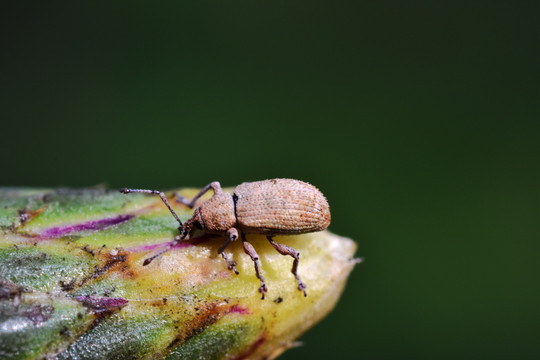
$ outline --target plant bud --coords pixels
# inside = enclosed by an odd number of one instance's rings
[[[226,250],[237,263],[238,275],[228,269],[227,264],[217,252],[225,237],[198,233],[187,242],[181,242],[147,266],[143,266],[144,260],[167,246],[178,234],[178,224],[159,198],[137,194],[127,197],[117,192],[98,189],[76,190],[56,190],[0,189],[0,359],[35,359],[39,358],[76,359],[112,358],[119,359],[273,359],[293,344],[294,340],[332,310],[342,292],[348,275],[358,261],[353,258],[356,247],[354,242],[326,231],[290,236],[275,236],[279,242],[297,249],[302,255],[298,271],[310,291],[307,297],[297,290],[291,269],[293,260],[278,253],[262,235],[246,235],[260,257],[263,273],[269,288],[264,301],[257,291],[259,284],[250,257],[243,252],[241,241],[234,241]],[[193,210],[174,201],[172,196],[169,201],[183,222],[191,217]],[[181,195],[192,197],[196,190],[181,190]]]

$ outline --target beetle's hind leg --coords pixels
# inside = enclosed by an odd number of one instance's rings
[[[238,270],[236,268],[237,262],[229,258],[227,254],[224,251],[231,242],[235,241],[238,237],[238,232],[236,228],[230,228],[227,232],[228,239],[226,241],[218,250],[218,254],[221,254],[223,258],[227,263],[228,267],[229,270],[233,270],[237,276],[239,274]]]
[[[294,258],[293,266],[291,271],[295,277],[297,281],[298,285],[298,290],[303,291],[305,297],[307,296],[306,289],[307,286],[301,280],[297,272],[298,268],[299,260],[300,253],[296,250],[290,247],[283,244],[276,243],[272,238],[272,236],[267,236],[267,238],[272,245],[280,254],[284,255],[288,255]]]
[[[261,265],[259,257],[253,246],[247,241],[244,233],[242,233],[242,239],[244,251],[248,254],[254,263],[256,274],[258,278],[259,278],[261,282],[261,287],[260,285],[259,291],[262,295],[261,299],[265,299],[265,294],[268,290],[266,285],[265,280],[261,272]]]

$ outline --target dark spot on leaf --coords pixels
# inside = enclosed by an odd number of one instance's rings
[[[44,211],[48,207],[42,207],[42,208],[35,210],[24,209],[20,209],[18,210],[20,225],[20,227],[24,226],[25,224],[33,219]]]
[[[59,285],[63,291],[68,292],[74,289],[75,286],[74,281],[75,280],[71,280],[71,281],[67,283],[62,280],[60,280],[59,283]]]
[[[85,245],[85,246],[81,248],[84,251],[90,254],[90,255],[95,256],[95,254],[94,250],[90,249],[89,246],[90,245]]]
[[[60,335],[65,336],[65,335],[69,335],[70,333],[70,332],[68,327],[64,325],[60,331]]]
[[[283,300],[283,298],[281,297],[279,297],[275,299],[272,301],[278,304],[282,302]]]
[[[10,281],[6,280],[0,278],[0,299],[10,299],[15,297],[20,296],[21,293],[25,292],[24,288]]]
[[[48,320],[54,310],[53,306],[47,305],[38,305],[33,306],[26,310],[23,315],[34,323],[34,325],[38,325]]]
[[[103,296],[106,297],[110,297],[116,292],[116,288],[115,286],[111,287],[113,288],[107,289],[103,292]]]

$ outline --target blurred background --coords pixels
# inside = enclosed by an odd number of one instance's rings
[[[368,359],[538,359],[540,330],[538,257],[540,100],[538,5],[536,1],[505,2],[499,1],[311,1],[199,1],[138,3],[131,1],[2,4],[2,36],[0,116],[1,186],[85,187],[100,184],[158,189],[205,185],[217,179],[225,186],[274,177],[298,178],[315,184],[326,194],[332,207],[332,231],[355,239],[365,263],[357,267],[336,310],[301,339],[305,346],[289,351],[279,359],[325,359],[330,357]]]

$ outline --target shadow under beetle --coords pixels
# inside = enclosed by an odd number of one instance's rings
[[[179,234],[164,250],[145,260],[143,265],[148,265],[153,260],[182,241],[189,240],[197,228],[205,233],[226,235],[227,239],[218,251],[227,263],[229,269],[238,274],[235,263],[224,251],[229,244],[237,239],[240,232],[244,251],[248,254],[254,263],[256,274],[261,282],[259,291],[264,299],[267,288],[261,269],[259,257],[253,246],[247,240],[245,234],[260,234],[265,235],[273,247],[282,255],[288,255],[294,258],[292,272],[298,282],[298,289],[306,295],[306,287],[297,273],[300,253],[291,247],[277,243],[272,238],[276,235],[285,235],[300,234],[325,230],[329,225],[331,220],[328,202],[322,193],[312,185],[295,179],[273,179],[254,182],[246,182],[239,185],[234,189],[233,194],[223,192],[219,182],[213,182],[207,185],[190,201],[176,193],[177,201],[193,208],[197,200],[212,188],[214,193],[212,197],[198,206],[190,219],[183,223],[170,205],[164,193],[156,190],[132,189],[122,188],[121,193],[144,193],[158,195],[163,201],[179,224]]]

